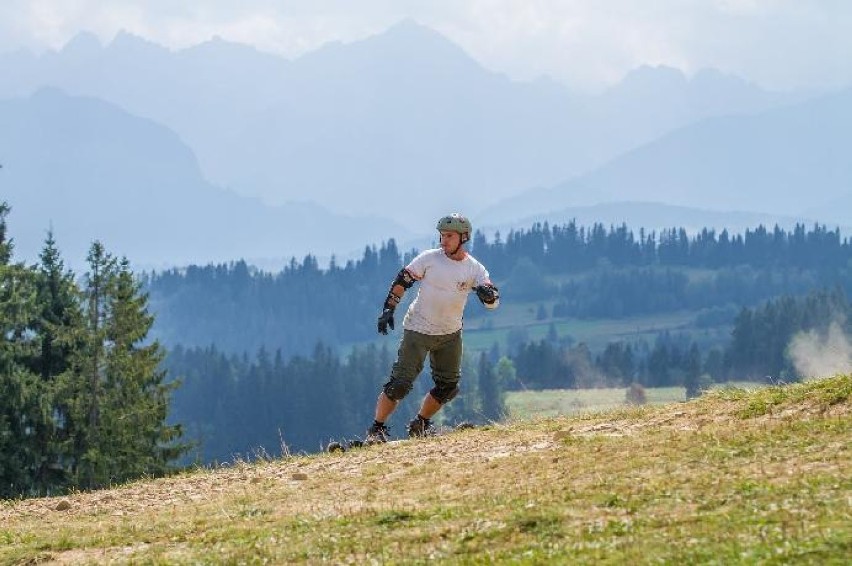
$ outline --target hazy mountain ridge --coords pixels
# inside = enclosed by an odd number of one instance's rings
[[[13,207],[8,223],[19,257],[34,261],[48,231],[52,227],[68,264],[80,265],[92,240],[100,238],[111,252],[129,257],[137,265],[160,266],[251,258],[287,258],[294,255],[354,252],[351,234],[358,234],[360,242],[381,241],[387,231],[404,234],[406,229],[373,219],[361,219],[333,214],[312,203],[295,203],[273,207],[209,184],[202,176],[193,152],[172,131],[152,121],[136,117],[98,99],[68,96],[57,89],[45,89],[28,98],[0,101],[0,152],[4,157],[1,198]]]
[[[158,265],[242,257],[262,260],[269,269],[292,254],[348,255],[351,241],[428,241],[435,218],[451,210],[466,211],[480,227],[519,225],[559,215],[565,208],[617,201],[653,201],[693,208],[773,210],[782,218],[785,211],[742,199],[741,183],[726,199],[715,189],[711,198],[692,202],[676,190],[666,194],[641,175],[643,167],[659,175],[681,160],[683,169],[704,170],[709,139],[688,133],[772,120],[746,115],[760,111],[781,121],[789,110],[778,107],[801,95],[769,93],[739,78],[706,69],[689,79],[677,69],[641,67],[601,96],[578,96],[550,79],[519,83],[484,68],[442,34],[408,20],[381,34],[349,44],[332,44],[292,61],[218,39],[175,52],[124,32],[104,46],[92,34],[81,34],[59,51],[36,56],[24,51],[0,55],[0,70],[9,80],[0,85],[0,95],[21,96],[47,83],[76,94],[99,98],[174,131],[164,146],[132,128],[111,134],[119,143],[97,142],[93,136],[102,130],[80,123],[74,128],[44,129],[44,135],[61,132],[67,144],[113,153],[110,159],[87,158],[73,167],[36,146],[33,155],[42,155],[42,167],[29,167],[33,178],[18,176],[15,151],[4,151],[0,158],[7,165],[1,178],[57,203],[92,183],[107,162],[113,162],[111,185],[151,195],[141,182],[166,187],[162,199],[184,213],[159,209],[145,212],[162,226],[184,226],[184,232],[166,230],[125,248],[140,262]],[[32,219],[36,224],[17,230],[19,249],[34,249],[52,219],[61,241],[65,214],[79,205],[87,214],[110,200],[102,196],[83,205],[76,202],[37,220],[23,213],[27,202],[18,197],[10,222],[19,228]],[[134,238],[126,232],[134,223],[104,222],[93,236],[117,242]],[[760,144],[741,144],[738,153],[744,169],[731,177],[748,178]],[[216,235],[222,226],[241,227],[241,244]],[[836,211],[833,205],[815,202],[810,207],[819,221]],[[286,205],[285,209],[267,210],[259,202],[235,197],[239,193]],[[107,219],[129,208],[120,198],[101,211]],[[840,182],[846,181],[843,159],[833,155]],[[136,134],[142,136],[129,151],[114,153]],[[710,192],[708,183],[695,181],[697,191]],[[89,117],[97,124],[115,112]],[[627,224],[638,227],[637,217],[626,216]],[[166,242],[167,233],[180,238],[177,244]],[[82,244],[68,242],[76,256]],[[674,151],[681,157],[659,162]],[[531,191],[531,186],[557,188]],[[664,205],[655,216],[668,213]]]
[[[677,130],[624,155],[589,173],[553,187],[533,189],[493,206],[482,214],[493,222],[503,222],[519,216],[541,216],[562,208],[625,201],[651,201],[686,207],[720,211],[741,210],[829,222],[848,223],[849,211],[831,204],[846,202],[852,195],[852,163],[843,156],[852,142],[852,94],[851,90],[748,116],[710,118]]]
[[[483,68],[460,48],[432,29],[407,20],[376,36],[348,44],[331,44],[291,61],[219,40],[174,52],[125,33],[103,47],[91,34],[77,37],[59,52],[41,55],[7,54],[0,59],[0,70],[11,79],[0,92],[19,95],[46,84],[58,86],[71,93],[96,96],[173,128],[194,150],[207,178],[242,194],[259,196],[272,203],[306,199],[348,214],[377,214],[402,219],[414,228],[451,208],[474,212],[482,206],[484,192],[491,199],[508,197],[535,185],[550,187],[675,128],[711,114],[747,112],[780,104],[791,96],[768,93],[739,79],[708,70],[688,80],[679,70],[641,67],[612,89],[597,97],[579,96],[551,81],[516,82]],[[424,193],[430,198],[414,207],[407,204],[414,195]],[[401,201],[402,206],[376,207],[376,202]]]

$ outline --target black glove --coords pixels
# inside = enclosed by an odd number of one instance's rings
[[[380,334],[387,335],[388,333],[388,327],[393,331],[395,323],[394,320],[394,309],[390,308],[384,308],[381,314],[378,319],[377,329]]]
[[[474,289],[480,301],[485,304],[491,304],[495,302],[499,297],[499,293],[497,288],[492,285],[484,285],[475,287]]]

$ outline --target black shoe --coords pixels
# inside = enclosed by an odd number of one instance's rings
[[[375,423],[369,427],[365,440],[366,444],[387,443],[390,438],[389,428],[384,424]]]
[[[425,419],[418,415],[408,424],[408,434],[410,438],[432,436],[434,433],[434,428],[430,420],[431,419]]]

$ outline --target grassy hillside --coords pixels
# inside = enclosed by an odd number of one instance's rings
[[[755,390],[718,390],[692,402],[527,421],[455,433],[442,438],[402,442],[336,454],[324,454],[207,470],[68,497],[5,502],[0,507],[0,563],[104,563],[109,561],[143,563],[423,563],[436,559],[449,563],[747,563],[844,563],[852,553],[852,375],[799,384]]]

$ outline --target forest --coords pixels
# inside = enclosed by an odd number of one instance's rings
[[[736,379],[796,381],[801,375],[787,354],[788,342],[799,332],[826,333],[832,322],[848,320],[852,245],[836,231],[798,226],[791,232],[760,227],[737,236],[705,230],[690,238],[683,229],[634,236],[626,227],[586,229],[570,224],[559,228],[540,225],[489,241],[478,232],[471,251],[489,267],[505,304],[522,303],[537,311],[536,318],[550,328],[543,339],[530,339],[525,331],[509,328],[509,340],[466,353],[462,394],[440,416],[446,422],[486,422],[502,415],[505,393],[513,390],[592,387],[683,386],[692,397],[713,383]],[[371,419],[376,395],[387,378],[396,338],[376,338],[375,319],[391,278],[417,251],[399,252],[393,239],[379,247],[366,247],[362,259],[321,269],[314,257],[294,261],[278,274],[262,273],[239,261],[229,265],[195,267],[148,275],[147,286],[164,319],[163,342],[181,339],[165,360],[171,376],[182,381],[176,392],[172,417],[187,426],[187,436],[200,440],[194,456],[203,462],[289,450],[315,451],[331,440],[362,434]],[[687,332],[660,331],[652,339],[612,340],[598,351],[555,330],[558,321],[577,317],[590,319],[694,310],[698,326],[722,326],[725,339],[710,345]],[[415,404],[432,383],[425,373],[396,416],[402,424],[414,413]],[[467,323],[480,324],[488,315],[474,301],[464,316]]]
[[[65,268],[57,243],[49,233],[37,265],[14,261],[14,241],[6,234],[7,205],[0,207],[0,449],[0,498],[101,487],[145,475],[164,475],[183,466],[315,451],[332,440],[362,435],[370,422],[376,398],[394,358],[398,335],[377,337],[375,319],[392,277],[417,251],[400,252],[392,238],[380,246],[366,246],[361,258],[322,267],[314,256],[292,261],[278,273],[262,272],[243,261],[136,274],[127,258],[116,258],[99,242],[92,243],[85,273],[78,275]],[[791,231],[758,227],[739,236],[706,230],[689,237],[683,228],[635,235],[625,226],[583,228],[571,223],[560,227],[541,224],[490,239],[477,231],[471,250],[489,269],[501,292],[501,309],[488,313],[472,300],[465,315],[466,346],[461,394],[439,414],[442,423],[486,423],[506,416],[506,394],[525,389],[683,386],[690,397],[715,383],[729,380],[796,381],[804,376],[790,353],[790,343],[803,333],[820,338],[836,330],[848,336],[852,318],[847,298],[852,290],[852,244],[836,230],[798,225]],[[689,312],[690,324],[611,339],[593,346],[562,330],[565,322],[611,320]],[[390,423],[397,437],[432,382],[423,374]]]
[[[607,229],[599,223],[588,229],[572,223],[562,226],[534,225],[530,229],[510,232],[504,241],[499,233],[490,240],[479,231],[474,235],[471,251],[489,270],[506,303],[528,303],[544,309],[543,317],[595,319],[686,310],[729,315],[731,321],[740,309],[780,295],[803,295],[813,290],[840,285],[847,294],[852,293],[852,244],[836,230],[798,225],[791,231],[758,227],[739,236],[705,230],[691,237],[681,228],[656,233],[640,230],[637,236],[624,225]],[[286,357],[309,354],[318,342],[341,346],[375,338],[375,320],[391,279],[417,251],[400,252],[393,238],[379,246],[366,246],[361,258],[339,265],[333,257],[327,268],[321,269],[315,256],[295,260],[278,273],[262,272],[240,261],[227,264],[187,267],[144,275],[144,283],[158,321],[151,332],[165,344],[204,347],[214,344],[225,352],[255,354],[262,346]],[[466,321],[476,322],[489,315],[471,304],[465,314]]]
[[[158,342],[145,339],[155,317],[147,311],[147,299],[126,258],[114,258],[99,241],[92,244],[87,257],[88,269],[80,281],[65,267],[54,238],[49,232],[38,265],[29,266],[13,261],[13,240],[7,236],[6,218],[10,207],[0,202],[0,412],[0,498],[57,494],[76,489],[94,489],[149,475],[161,475],[173,469],[188,446],[180,441],[181,426],[166,422],[175,383],[166,383],[166,372],[162,366],[164,351]]]

